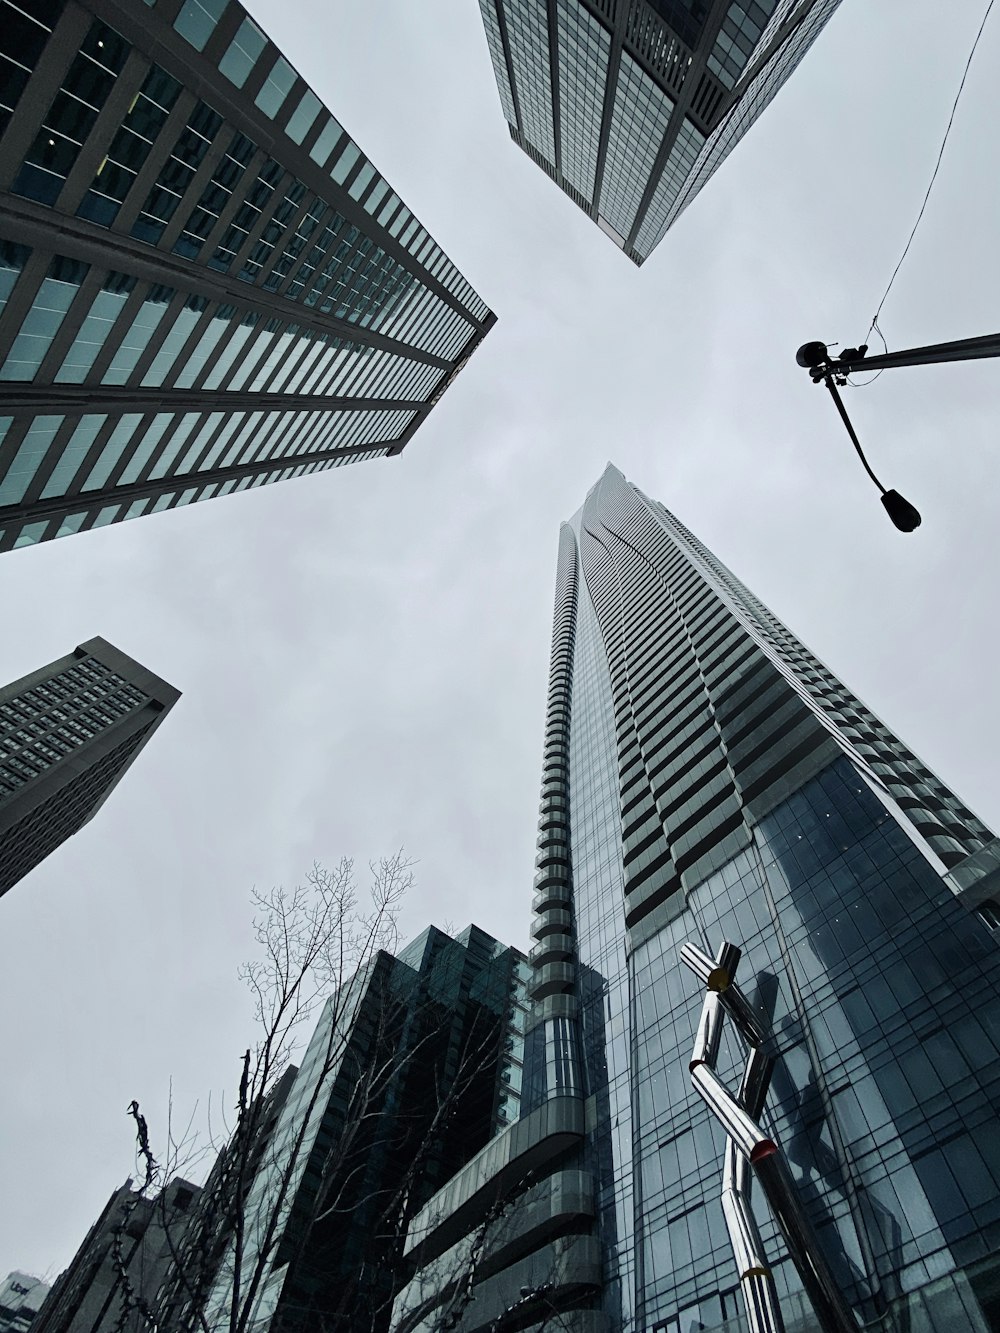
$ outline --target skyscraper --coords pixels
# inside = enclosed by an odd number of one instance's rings
[[[514,142],[564,190],[636,264],[641,264],[788,79],[841,0],[479,0],[502,107]]]
[[[0,551],[279,480],[401,452],[496,319],[387,181],[236,0],[0,0]]]
[[[0,893],[1,895],[93,817],[179,697],[179,692],[99,636],[77,647],[74,652],[0,689]]]
[[[150,1324],[138,1307],[151,1310],[160,1284],[171,1267],[171,1245],[182,1236],[200,1187],[175,1176],[155,1197],[146,1197],[128,1181],[113,1193],[66,1270],[57,1278],[32,1326],[33,1333],[145,1333]]]
[[[455,1295],[445,1276],[458,1235],[481,1237],[475,1296],[452,1326],[465,1332],[551,1326],[591,1333],[745,1328],[744,1290],[771,1280],[789,1333],[831,1329],[813,1306],[763,1195],[752,1196],[764,1259],[739,1265],[722,1210],[726,1133],[692,1084],[702,1057],[695,1049],[705,988],[681,961],[684,944],[714,958],[723,941],[738,946],[745,1013],[773,1042],[774,1065],[762,1125],[783,1156],[818,1265],[828,1269],[853,1318],[887,1331],[1000,1328],[1000,906],[1000,844],[978,818],[676,519],[610,466],[561,535],[545,739],[521,1120],[437,1193],[411,1225],[407,1251],[419,1272],[396,1306],[395,1333],[427,1333]],[[741,1042],[727,1032],[713,1064],[734,1094],[747,1058]]]
[[[523,955],[472,925],[455,937],[430,926],[395,956],[381,950],[325,1004],[246,1200],[240,1296],[234,1296],[235,1252],[225,1255],[202,1314],[176,1327],[227,1330],[234,1301],[257,1333],[319,1328],[364,1333],[386,1330],[399,1280],[407,1220],[437,1188],[518,1115],[527,964]]]

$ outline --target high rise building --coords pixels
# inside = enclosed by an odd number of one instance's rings
[[[0,0],[0,551],[304,474],[401,452],[496,319],[365,154],[236,0]]]
[[[203,1310],[173,1329],[228,1329],[234,1302],[255,1332],[322,1329],[377,1333],[388,1328],[393,1297],[401,1279],[406,1222],[436,1189],[518,1115],[528,965],[525,957],[472,925],[454,938],[431,926],[395,956],[382,950],[327,1001],[246,1198],[240,1297],[234,1296],[235,1252],[225,1255]]]
[[[151,1324],[142,1311],[151,1310],[159,1287],[171,1265],[172,1245],[180,1237],[200,1188],[178,1177],[170,1181],[157,1196],[149,1197],[132,1188],[131,1180],[115,1191],[67,1268],[56,1280],[32,1326],[32,1333],[146,1333]]]
[[[27,1333],[49,1290],[49,1286],[36,1277],[14,1270],[0,1286],[0,1333]]]
[[[74,652],[0,689],[0,894],[5,892],[94,816],[180,695],[178,691],[99,636],[77,647]]]
[[[743,1010],[777,1055],[762,1116],[765,1135],[783,1154],[803,1228],[792,1236],[830,1275],[853,1319],[888,1333],[1000,1329],[1000,845],[985,825],[674,517],[610,466],[561,534],[544,755],[521,1118],[431,1199],[410,1227],[407,1253],[418,1272],[396,1304],[394,1333],[560,1328],[581,1333],[767,1328],[746,1318],[743,1292],[772,1283],[787,1333],[843,1328],[812,1302],[761,1190],[751,1196],[763,1258],[738,1264],[720,1196],[734,1203],[724,1128],[692,1084],[705,1063],[735,1096],[748,1052],[729,1030],[711,1061],[712,1034],[698,1025],[706,988],[681,961],[682,945],[714,958],[724,941],[739,947]],[[481,1255],[471,1300],[451,1280],[457,1247],[477,1239]],[[729,977],[708,978],[723,993]]]
[[[788,79],[841,0],[479,0],[503,111],[513,140],[637,264],[641,264]]]

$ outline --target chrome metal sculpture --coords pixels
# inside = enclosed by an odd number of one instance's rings
[[[750,1206],[751,1172],[758,1178],[824,1333],[858,1333],[858,1325],[841,1294],[821,1250],[778,1145],[764,1133],[759,1122],[764,1106],[774,1063],[771,1034],[734,980],[741,953],[737,946],[724,942],[713,960],[692,943],[682,945],[681,960],[707,987],[689,1070],[694,1087],[727,1132],[724,1156],[722,1202],[727,1228],[738,1267],[751,1333],[785,1333],[773,1279]],[[750,1052],[738,1093],[734,1097],[715,1073],[724,1020],[727,1014]]]

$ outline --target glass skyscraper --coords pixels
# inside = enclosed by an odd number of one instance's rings
[[[382,950],[326,1002],[278,1118],[269,1146],[247,1192],[241,1284],[254,1333],[316,1329],[387,1330],[408,1220],[427,1198],[494,1136],[518,1119],[528,966],[525,956],[472,925],[454,937],[430,926],[394,956]],[[229,1330],[236,1266],[231,1249],[223,1259],[203,1310],[191,1311],[170,1328]]]
[[[819,1249],[858,1324],[892,1333],[1000,1329],[1000,845],[985,825],[674,517],[610,466],[561,534],[545,742],[521,1118],[429,1202],[410,1229],[409,1254],[418,1272],[397,1304],[395,1333],[551,1328],[666,1333],[747,1328],[739,1270],[722,1210],[724,1134],[688,1075],[705,990],[680,961],[684,943],[713,956],[725,940],[741,949],[740,982],[756,1022],[773,1031],[776,1061],[762,1124],[781,1151]],[[812,1307],[760,1189],[752,1202],[787,1333],[828,1329]],[[747,1057],[736,1034],[725,1032],[715,1067],[734,1093]],[[473,1300],[461,1305],[462,1236],[481,1239]]]
[[[87,822],[95,814],[180,696],[178,691],[105,640],[96,637],[77,647],[74,652],[0,689],[0,896]]]
[[[479,0],[503,111],[513,139],[635,263],[640,265],[788,79],[841,0]]]
[[[496,318],[360,148],[235,0],[0,0],[0,551],[304,474],[401,452]]]

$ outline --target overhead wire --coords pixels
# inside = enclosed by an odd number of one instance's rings
[[[977,48],[994,5],[994,0],[989,0],[964,68],[961,80],[951,108],[945,131],[929,183],[910,234],[879,303],[864,341],[868,341],[873,331],[877,332],[883,343],[884,350],[888,353],[888,347],[878,323],[878,318],[894,284],[896,278],[908,254],[923,217],[940,169],[958,107]],[[864,387],[874,382],[883,371],[879,370],[872,378],[861,383],[849,383],[849,387]]]

